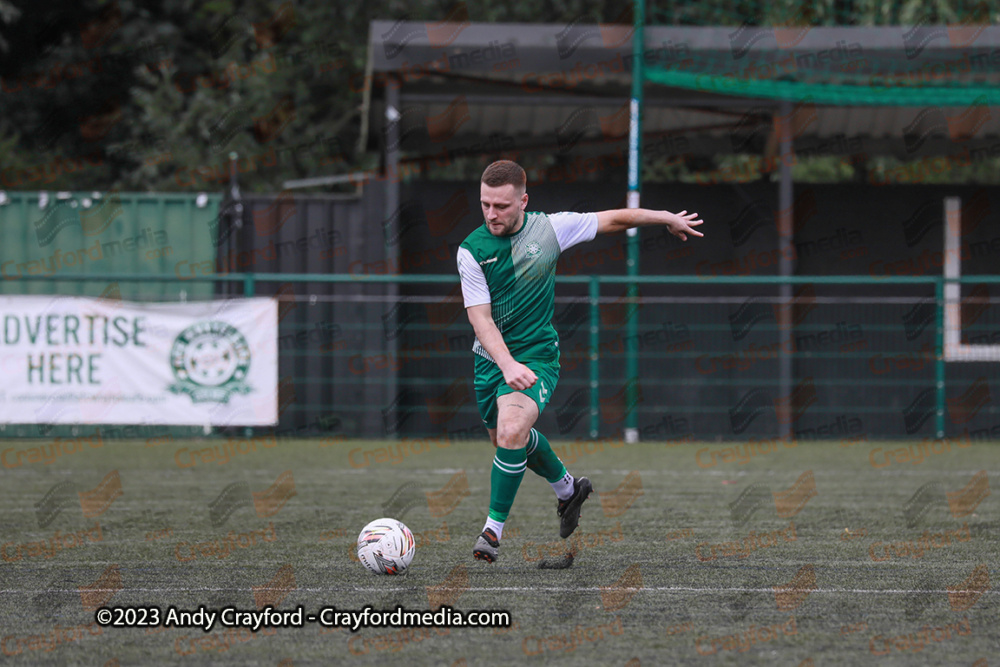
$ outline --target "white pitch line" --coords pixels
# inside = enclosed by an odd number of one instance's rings
[[[586,592],[604,591],[611,587],[459,587],[466,592]],[[944,590],[846,589],[800,589],[800,592],[827,594],[849,593],[854,594],[910,594],[919,593],[942,594],[957,592],[952,590]],[[709,593],[732,592],[757,592],[774,593],[776,587],[760,588],[716,588],[664,587],[639,587],[640,591]],[[417,591],[424,586],[372,588],[355,587],[333,588],[296,588],[295,592],[323,593],[340,591],[363,592],[410,592]],[[248,588],[135,588],[129,587],[123,592],[165,592],[182,593],[231,591],[248,592]],[[63,593],[79,594],[79,589],[0,589],[0,594]],[[1000,590],[991,589],[980,592],[984,594],[1000,594]],[[634,587],[622,586],[623,589],[630,589]],[[287,590],[279,587],[273,590]],[[456,588],[444,590],[459,590]]]
[[[717,470],[709,469],[689,470],[637,469],[642,476],[690,477],[694,475],[720,477],[786,477],[790,472],[758,471],[750,471],[741,469]],[[915,469],[915,470],[880,471],[880,475],[906,477],[967,477],[977,473],[982,469],[966,470]],[[448,468],[419,468],[407,469],[407,472],[414,472],[451,475],[460,472],[471,474],[485,474],[490,472],[490,468],[469,468],[460,469]],[[625,475],[637,471],[633,469],[609,469],[601,468],[593,469],[587,468],[587,474]],[[855,477],[859,471],[851,468],[841,470],[824,470],[816,474],[830,477],[844,476]],[[340,469],[323,470],[323,474],[364,474],[370,471],[366,468],[354,469]],[[998,471],[987,471],[992,475],[1000,474]],[[268,474],[262,471],[262,475]]]
[[[494,592],[524,592],[533,591],[556,592],[583,591],[604,591],[612,587],[580,587],[576,588],[560,587],[475,587],[462,590],[471,591]],[[725,592],[761,592],[774,593],[776,588],[701,588],[679,587],[639,587],[640,591],[675,592],[714,593]],[[866,594],[902,594],[925,593],[950,593],[955,591],[941,590],[898,590],[854,589],[794,589],[801,592],[835,594],[839,593]],[[375,588],[353,588],[349,590],[364,592],[395,591],[415,590],[404,588],[389,589]],[[999,594],[998,590],[988,590],[983,593]],[[634,587],[622,586],[621,589],[631,589]]]

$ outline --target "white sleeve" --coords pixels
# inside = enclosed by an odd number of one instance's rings
[[[491,303],[491,299],[488,286],[482,268],[475,260],[471,253],[465,247],[459,247],[457,254],[458,271],[460,276],[465,308],[477,305]]]
[[[560,247],[560,251],[564,251],[577,244],[592,240],[596,237],[598,222],[596,213],[562,212],[548,215],[554,229]]]

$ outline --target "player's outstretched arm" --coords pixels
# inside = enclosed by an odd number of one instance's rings
[[[526,366],[516,361],[510,353],[503,338],[492,317],[491,307],[489,303],[467,307],[467,314],[470,322],[480,343],[496,362],[503,374],[505,382],[515,390],[522,390],[530,388],[537,380],[537,375]]]
[[[696,213],[689,213],[685,210],[678,213],[637,208],[635,209],[617,209],[597,212],[598,224],[597,233],[615,233],[624,231],[630,228],[644,226],[665,226],[674,235],[686,241],[688,235],[702,237],[702,233],[693,228],[704,223]]]

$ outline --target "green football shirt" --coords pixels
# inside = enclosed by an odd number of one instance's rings
[[[561,252],[578,243],[591,240],[597,235],[597,213],[566,212],[549,215],[538,212],[525,212],[523,225],[513,234],[497,237],[490,233],[485,221],[463,241],[456,254],[465,307],[490,303],[492,317],[513,358],[521,363],[557,361],[559,357],[558,336],[551,322],[554,314],[554,281],[557,261]],[[476,338],[472,350],[475,354],[492,362],[492,358]]]

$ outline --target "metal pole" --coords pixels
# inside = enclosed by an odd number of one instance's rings
[[[936,277],[935,288],[936,303],[935,366],[936,408],[935,430],[937,439],[944,439],[946,428],[946,363],[951,354],[956,354],[963,347],[961,341],[961,284],[957,280],[961,275],[961,234],[962,230],[961,201],[960,197],[945,197],[944,202],[943,237],[944,259],[943,275]]]
[[[789,277],[794,274],[793,253],[788,250],[794,246],[792,164],[794,159],[791,122],[792,116],[792,103],[784,99],[780,106],[779,116],[775,120],[775,130],[778,134],[781,165],[779,173],[778,220],[779,276]],[[779,436],[790,441],[794,434],[792,392],[794,341],[793,320],[794,302],[791,282],[784,282],[779,286],[780,306],[777,315],[781,354],[779,356],[779,395],[787,400],[779,400],[776,405]]]
[[[599,346],[600,317],[599,313],[600,277],[595,275],[590,277],[589,289],[590,324],[589,337],[589,368],[590,424],[589,431],[591,439],[595,439],[599,436],[600,421],[599,388],[599,363],[600,359]]]
[[[232,205],[226,218],[225,224],[227,225],[226,252],[225,256],[227,263],[223,270],[229,271],[234,268],[228,264],[230,259],[238,254],[242,238],[243,218],[243,205],[237,177],[238,172],[237,167],[238,154],[232,150],[229,154],[230,164],[230,176],[228,197]],[[236,287],[235,283],[226,283],[224,290],[225,296],[231,296]]]
[[[935,376],[936,398],[935,429],[937,439],[943,439],[945,435],[945,409],[946,405],[945,380],[946,365],[944,351],[945,342],[944,331],[944,313],[946,306],[945,278],[938,275],[935,286],[935,294],[937,303],[936,314],[935,353]]]
[[[383,216],[388,215],[390,219],[390,227],[385,238],[394,240],[385,246],[386,258],[389,266],[398,267],[399,263],[399,177],[399,143],[400,139],[399,122],[400,88],[402,81],[393,75],[388,79],[386,90],[385,127],[386,148],[385,163],[386,174]],[[398,416],[399,404],[396,400],[398,388],[398,374],[392,371],[388,376],[386,390],[388,403],[393,412],[383,424],[399,424]],[[393,359],[397,358],[398,352],[399,335],[393,335],[385,342],[388,358]],[[397,309],[390,307],[389,316],[388,331],[398,333]],[[386,285],[386,295],[399,299],[399,284],[394,282]],[[398,428],[394,428],[392,434],[386,434],[394,439],[399,437]]]
[[[243,215],[244,209],[238,183],[237,152],[231,151],[229,155],[230,162],[229,197],[233,205],[226,222],[229,227],[226,247],[227,249],[225,271],[230,271],[233,267],[229,265],[229,260],[237,255],[244,240],[243,229]],[[244,279],[244,298],[254,296],[254,284],[253,275],[248,273]],[[228,298],[235,297],[236,283],[226,283],[224,295]],[[253,427],[244,427],[243,434],[247,439],[253,438]]]
[[[642,129],[644,26],[644,0],[634,0],[633,64],[630,115],[627,208],[639,208],[641,185],[641,135]],[[638,384],[634,381],[638,378],[637,342],[638,338],[638,307],[632,307],[638,297],[637,285],[631,281],[626,288],[627,305],[627,330],[625,352],[626,406],[627,414],[624,432],[625,442],[633,443],[639,440],[637,421]],[[631,277],[637,276],[640,270],[639,239],[638,228],[627,230],[627,274]]]

